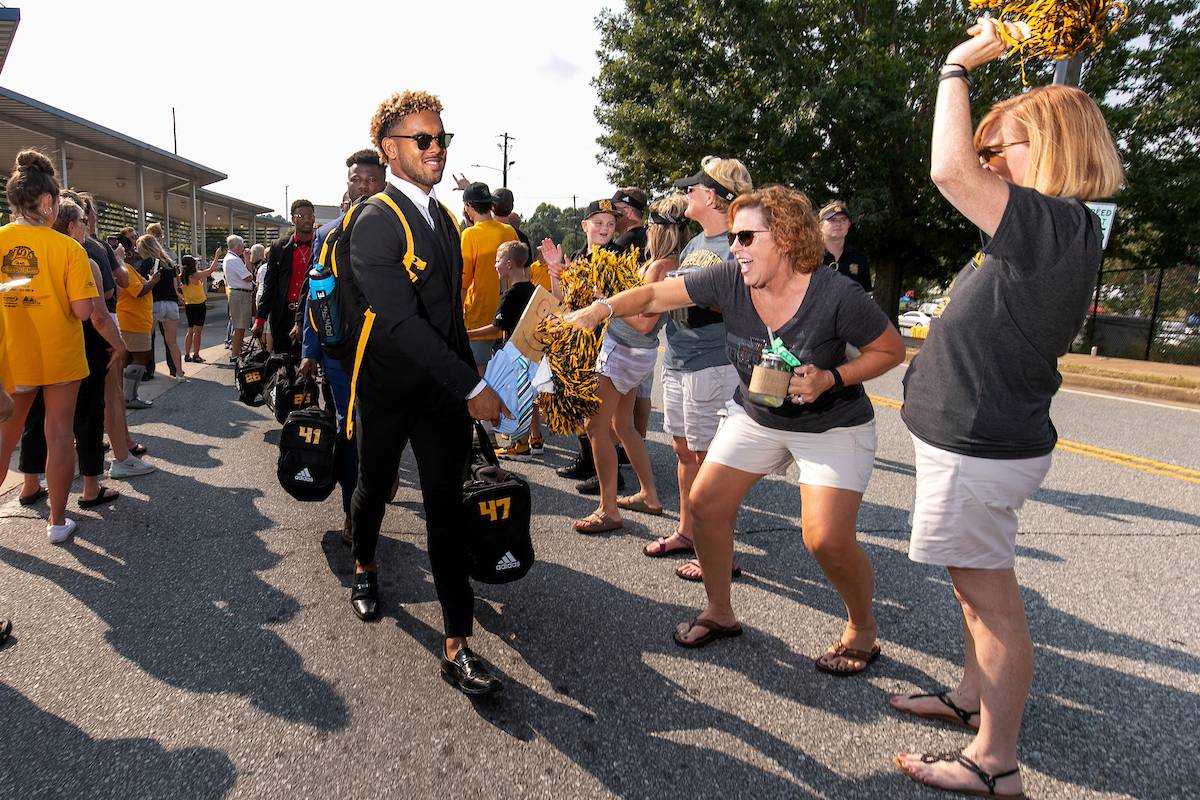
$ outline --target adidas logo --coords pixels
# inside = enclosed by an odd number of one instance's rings
[[[314,480],[306,466],[298,473],[294,476],[294,480],[300,482],[313,483]]]
[[[507,551],[495,565],[495,571],[502,571],[521,567],[520,562],[512,555],[511,551]]]

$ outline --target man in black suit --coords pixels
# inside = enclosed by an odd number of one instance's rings
[[[255,338],[260,338],[265,327],[269,322],[272,340],[270,349],[277,354],[289,353],[298,356],[300,351],[299,329],[296,325],[296,313],[300,302],[306,276],[310,267],[314,240],[315,210],[311,201],[298,199],[291,204],[290,212],[295,232],[278,240],[271,246],[261,294],[252,331]]]
[[[498,423],[501,413],[508,414],[497,394],[478,376],[465,329],[461,298],[462,264],[458,226],[451,212],[437,201],[433,187],[442,179],[450,135],[443,130],[440,100],[424,92],[407,91],[382,102],[371,123],[371,136],[390,167],[385,192],[389,202],[371,198],[349,224],[348,249],[352,279],[368,308],[351,374],[356,376],[354,422],[359,451],[359,480],[352,499],[352,538],[356,567],[351,600],[356,615],[369,620],[379,615],[376,549],[380,526],[404,448],[410,442],[418,467],[426,519],[429,559],[445,625],[442,677],[467,694],[487,694],[502,686],[466,644],[473,625],[473,602],[461,496],[464,468],[471,454],[472,419]],[[407,236],[396,211],[405,217],[417,258],[405,262]]]

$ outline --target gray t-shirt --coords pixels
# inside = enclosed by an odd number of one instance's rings
[[[913,434],[934,447],[969,456],[999,459],[1032,458],[1053,451],[1058,437],[1049,416],[1050,400],[1061,384],[1056,360],[1066,352],[1085,319],[1101,259],[1101,230],[1098,218],[1077,200],[1045,196],[1031,189],[1011,185],[1008,202],[995,235],[953,281],[946,308],[906,373],[902,419]]]
[[[725,328],[721,311],[704,307],[693,307],[672,312],[666,326],[666,347],[663,366],[670,369],[692,372],[729,363],[725,351]],[[715,236],[696,235],[680,253],[678,271],[684,272],[707,269],[721,264],[731,257],[727,234],[723,232]]]
[[[830,390],[810,404],[785,403],[779,408],[770,408],[747,401],[746,396],[753,367],[761,360],[761,351],[767,346],[768,330],[755,309],[736,260],[731,259],[721,265],[685,275],[685,286],[693,303],[721,307],[724,314],[727,356],[739,373],[740,385],[734,398],[757,423],[770,428],[789,431],[818,433],[869,422],[875,415],[861,383]],[[846,363],[846,343],[862,348],[882,335],[890,323],[886,315],[855,281],[828,268],[813,271],[805,296],[793,318],[774,332],[798,359],[826,370]]]

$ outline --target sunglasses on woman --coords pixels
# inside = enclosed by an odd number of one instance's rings
[[[1028,144],[1030,140],[1023,140],[1014,142],[985,146],[978,149],[977,152],[978,157],[985,163],[989,163],[997,158],[1005,156],[1004,150],[1009,147],[1021,144]]]
[[[446,149],[453,138],[454,134],[443,131],[435,136],[427,133],[423,133],[412,135],[390,135],[384,138],[401,138],[410,139],[414,141],[419,150],[426,151],[435,140],[441,149]]]
[[[732,232],[727,233],[729,245],[732,246],[736,240],[744,247],[750,246],[753,242],[756,234],[763,233],[770,233],[770,230],[743,230],[736,232]]]

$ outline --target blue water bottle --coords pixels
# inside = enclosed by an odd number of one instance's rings
[[[319,263],[309,272],[309,306],[311,318],[317,333],[319,343],[323,346],[335,346],[341,343],[343,333],[338,313],[336,294],[336,278],[330,269]]]

